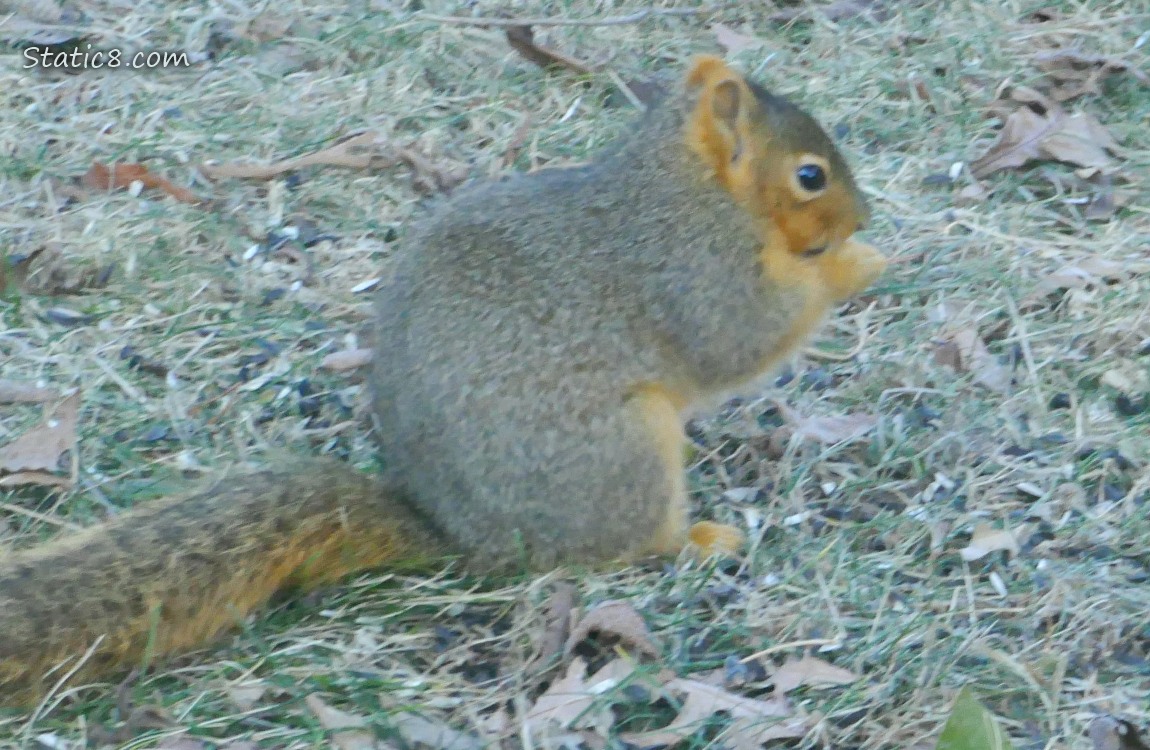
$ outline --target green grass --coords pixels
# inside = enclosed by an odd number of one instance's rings
[[[844,307],[814,343],[824,352],[862,351],[847,362],[810,355],[791,364],[794,377],[692,426],[691,476],[700,515],[752,527],[752,553],[742,566],[636,568],[608,573],[568,572],[584,602],[630,599],[664,645],[663,665],[689,676],[779,645],[760,661],[769,668],[814,639],[837,644],[818,655],[863,676],[855,685],[792,694],[815,726],[805,746],[887,748],[930,747],[960,686],[971,684],[1021,748],[1085,747],[1084,729],[1096,712],[1113,712],[1145,727],[1150,668],[1149,415],[1122,415],[1104,375],[1117,367],[1150,370],[1150,292],[1143,266],[1150,260],[1150,191],[1135,179],[1150,162],[1150,90],[1127,75],[1067,107],[1096,114],[1123,146],[1115,182],[1132,200],[1106,221],[1087,221],[1074,200],[1091,195],[1066,164],[995,174],[983,181],[990,195],[970,205],[956,199],[970,177],[943,186],[926,179],[980,156],[997,130],[989,110],[1001,83],[1043,87],[1031,56],[1057,43],[1144,61],[1146,47],[1132,49],[1150,19],[1145,3],[1054,3],[1062,19],[1028,25],[1035,3],[887,3],[884,17],[776,24],[759,4],[617,25],[539,27],[537,39],[633,80],[717,48],[708,25],[716,20],[764,42],[729,58],[844,133],[841,142],[875,208],[867,236],[899,261],[864,299]],[[215,59],[182,71],[46,74],[6,66],[0,91],[0,258],[46,250],[17,294],[0,299],[0,359],[5,377],[83,388],[80,465],[87,483],[62,495],[30,489],[4,492],[3,502],[84,526],[119,507],[149,500],[235,461],[257,461],[269,447],[338,454],[367,469],[376,462],[362,405],[362,376],[319,369],[323,354],[364,338],[371,296],[350,291],[379,272],[422,200],[407,168],[303,170],[293,182],[204,181],[192,167],[205,160],[274,159],[300,155],[368,127],[440,164],[480,176],[576,161],[623,130],[633,113],[606,75],[547,74],[517,57],[497,30],[429,22],[398,2],[284,3],[269,12],[291,31],[236,37],[243,5],[86,4],[80,25],[101,44],[215,52]],[[172,724],[215,746],[246,739],[268,748],[318,746],[325,734],[302,700],[309,694],[366,717],[386,736],[389,712],[405,705],[467,732],[482,732],[499,709],[510,717],[506,748],[520,745],[516,717],[545,688],[545,678],[519,677],[543,630],[543,605],[557,576],[478,580],[452,570],[379,572],[318,595],[287,601],[213,649],[159,667],[126,689],[122,706],[163,706]],[[0,746],[48,733],[67,744],[124,719],[111,688],[82,691],[28,726],[28,716],[0,713]],[[68,190],[93,161],[136,161],[218,202],[212,213],[160,197]],[[877,412],[880,425],[862,440],[835,447],[787,444],[772,398],[805,416]],[[935,361],[939,343],[958,330],[976,330],[1015,385],[997,393]],[[1063,292],[1027,305],[1029,293],[1058,268],[1097,257],[1118,262],[1133,272],[1111,284]],[[1023,552],[963,563],[957,553],[981,521],[1018,530]],[[269,232],[305,221],[338,239],[252,261],[243,256]],[[628,14],[651,3],[532,2],[516,4],[515,15],[577,18]],[[59,531],[27,514],[0,510],[0,545],[20,547]],[[633,729],[674,715],[667,705],[618,702],[617,726]],[[36,409],[2,406],[0,445],[37,422]],[[119,358],[124,346],[176,370],[176,386]],[[60,283],[111,266],[108,285],[60,296]],[[69,328],[45,320],[44,311],[57,305],[95,316],[91,324]],[[253,708],[238,706],[232,688],[255,681],[268,688]],[[125,748],[155,745],[157,729],[120,734]],[[464,3],[427,1],[426,13],[469,14]],[[764,678],[733,690],[758,696],[771,684]],[[747,500],[723,492],[747,486],[761,490]],[[690,747],[707,747],[715,728],[700,732]],[[1068,394],[1071,408],[1049,408],[1055,394]]]

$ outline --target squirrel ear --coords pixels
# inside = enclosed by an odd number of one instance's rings
[[[694,104],[692,129],[696,145],[701,146],[716,168],[727,165],[736,160],[743,152],[743,134],[740,127],[740,120],[746,105],[745,88],[740,75],[728,67],[722,59],[712,55],[698,56],[692,63],[686,77],[686,85]]]

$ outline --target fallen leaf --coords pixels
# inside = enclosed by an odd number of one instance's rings
[[[697,731],[716,713],[723,712],[731,716],[732,722],[722,737],[735,750],[757,750],[762,743],[775,739],[804,737],[808,729],[804,720],[769,723],[765,720],[773,718],[792,719],[794,713],[782,697],[765,701],[741,697],[713,685],[691,679],[675,678],[664,685],[667,692],[686,696],[675,718],[663,728],[649,731],[623,733],[621,737],[625,742],[645,748],[661,745],[670,747],[688,738]]]
[[[206,750],[207,746],[204,742],[187,736],[181,733],[181,734],[172,735],[164,738],[155,746],[156,750]]]
[[[311,166],[333,166],[359,169],[390,166],[396,164],[396,157],[382,156],[380,152],[382,143],[380,137],[371,131],[351,135],[329,147],[297,157],[276,161],[266,165],[246,163],[204,164],[199,168],[209,179],[230,178],[257,179],[270,179],[289,172]]]
[[[851,683],[859,679],[857,674],[809,655],[805,655],[800,659],[790,658],[771,675],[776,695],[782,695],[802,685],[814,687],[843,685]]]
[[[1020,304],[1023,308],[1028,308],[1040,300],[1055,292],[1066,289],[1080,289],[1125,280],[1136,274],[1144,272],[1150,269],[1136,264],[1124,263],[1095,256],[1059,268],[1040,281],[1035,288]]]
[[[569,656],[574,647],[593,632],[598,632],[616,636],[635,647],[639,651],[657,658],[661,653],[661,648],[657,645],[644,620],[629,602],[622,600],[609,600],[603,602],[585,614],[574,627],[565,644],[564,653]]]
[[[768,19],[774,23],[786,23],[810,17],[816,12],[820,14],[832,23],[868,14],[877,16],[875,0],[837,0],[822,6],[817,6],[813,9],[801,5],[774,13]]]
[[[575,58],[552,49],[540,46],[535,42],[533,29],[527,25],[505,27],[505,33],[508,43],[523,57],[530,62],[546,70],[567,69],[582,74],[590,74],[596,72],[594,67]]]
[[[762,41],[753,37],[740,33],[721,23],[714,23],[711,28],[718,44],[731,54],[736,54],[742,50],[762,45]]]
[[[56,389],[39,387],[28,383],[17,381],[0,379],[0,403],[33,403],[49,401],[59,397],[59,393]]]
[[[241,711],[250,711],[260,703],[268,691],[268,685],[259,680],[236,684],[226,686],[225,691],[232,703]]]
[[[990,390],[1001,393],[1009,389],[1011,382],[1011,374],[1008,368],[1000,364],[984,343],[974,328],[962,328],[953,332],[936,346],[934,354],[935,362],[961,373],[968,372],[972,374],[974,380]]]
[[[1044,111],[1040,113],[1030,106],[1023,107],[1010,114],[996,139],[982,156],[970,164],[972,175],[979,179],[1003,169],[1021,167],[1033,161],[1046,159],[1070,163],[1082,167],[1106,168],[1114,163],[1108,153],[1114,151],[1119,147],[1107,130],[1094,116],[1087,113],[1068,114],[1054,102],[1044,102],[1045,106],[1033,105]]]
[[[389,714],[388,718],[405,740],[409,743],[429,747],[435,750],[482,750],[486,745],[476,736],[456,730],[442,722],[417,714],[402,711]]]
[[[314,694],[309,694],[305,699],[305,703],[316,717],[322,727],[329,732],[332,744],[341,750],[377,750],[382,744],[377,743],[373,732],[366,728],[368,724],[365,718],[331,707]]]
[[[24,472],[46,471],[51,472],[58,470],[61,457],[67,452],[75,452],[77,440],[76,430],[81,394],[77,391],[63,400],[42,423],[19,436],[10,443],[0,448],[0,473],[12,475]]]
[[[72,480],[68,477],[63,477],[43,472],[30,471],[26,472],[17,472],[9,474],[0,474],[0,488],[20,486],[30,484],[44,486],[53,486],[63,488],[69,488],[72,484]]]
[[[1034,63],[1052,82],[1051,97],[1058,101],[1066,101],[1082,95],[1095,95],[1103,93],[1100,84],[1111,75],[1129,74],[1144,85],[1150,83],[1150,76],[1128,61],[1119,58],[1088,54],[1072,49],[1058,49],[1037,54],[1033,59]]]
[[[1148,750],[1141,738],[1138,729],[1131,723],[1125,720],[1110,716],[1098,716],[1089,724],[1087,733],[1090,738],[1093,750]]]
[[[964,687],[958,696],[940,736],[936,750],[1010,750],[1011,746],[1009,738],[991,713],[980,704],[969,687]]]
[[[552,661],[564,653],[564,647],[570,634],[573,612],[576,605],[576,588],[568,582],[560,582],[555,587],[546,605],[545,628],[539,644],[539,653],[525,669],[530,673],[550,665]]]
[[[413,170],[413,185],[419,191],[425,194],[430,194],[449,191],[464,181],[467,176],[467,170],[461,166],[455,165],[449,166],[436,164],[410,148],[402,148],[397,150],[397,156],[400,161]]]
[[[185,188],[178,186],[166,179],[152,173],[142,164],[118,162],[110,166],[94,161],[86,174],[81,177],[81,184],[91,189],[107,191],[128,189],[138,181],[144,188],[157,189],[184,203],[195,204],[203,203],[200,198]]]
[[[968,562],[978,560],[993,552],[1000,551],[1007,551],[1014,555],[1019,554],[1019,546],[1014,534],[1007,530],[996,528],[988,524],[983,523],[976,526],[969,544],[959,552],[964,561]]]
[[[1145,368],[1128,359],[1120,358],[1113,361],[1111,365],[1100,377],[1100,382],[1129,396],[1135,396],[1150,391],[1150,375]]]
[[[360,348],[329,353],[321,360],[320,367],[338,372],[358,369],[371,363],[373,350],[369,348]]]
[[[788,424],[792,427],[794,436],[801,440],[807,439],[826,444],[837,444],[849,442],[861,437],[878,425],[878,416],[863,412],[844,415],[816,416],[803,416],[779,400],[774,403]]]
[[[633,674],[635,667],[634,663],[621,659],[613,659],[588,679],[586,675],[587,663],[579,656],[572,661],[563,677],[554,681],[527,712],[523,723],[532,730],[540,730],[550,723],[563,730],[575,726],[601,725],[604,717],[592,715],[591,709],[599,696],[613,688]],[[609,712],[609,708],[604,705],[603,710]]]

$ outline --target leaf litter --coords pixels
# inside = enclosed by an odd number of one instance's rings
[[[58,476],[61,460],[65,454],[71,454],[74,458],[77,445],[77,425],[81,395],[77,390],[58,404],[44,419],[41,423],[0,448],[0,487],[13,486],[20,484],[37,484],[66,487],[71,486],[72,478]]]
[[[1018,168],[1039,160],[1051,160],[1069,163],[1081,167],[1104,169],[1112,168],[1115,163],[1111,155],[1119,150],[1119,145],[1101,122],[1091,114],[1084,112],[1068,113],[1061,105],[1036,91],[1020,87],[1013,92],[1012,97],[1023,104],[1008,115],[1001,131],[983,155],[971,162],[971,172],[977,180],[1004,169]]]

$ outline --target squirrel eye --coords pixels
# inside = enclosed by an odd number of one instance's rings
[[[812,164],[808,163],[801,166],[796,170],[796,175],[799,185],[805,190],[812,193],[818,192],[824,189],[827,183],[826,173],[822,167],[816,164]]]
[[[805,257],[815,257],[821,255],[828,249],[828,245],[822,245],[803,250],[801,255]]]

